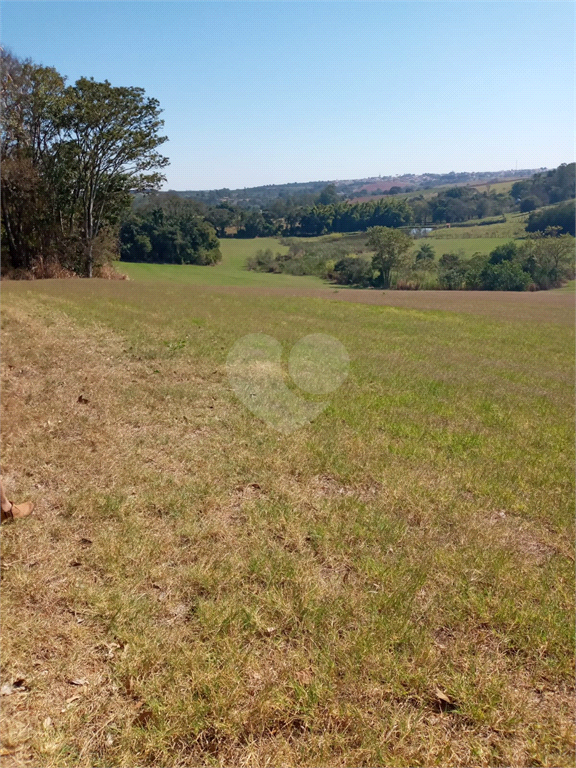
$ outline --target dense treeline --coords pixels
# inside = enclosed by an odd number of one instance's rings
[[[562,235],[559,228],[549,228],[544,233],[538,232],[521,242],[511,241],[494,249],[489,255],[475,254],[467,260],[461,252],[445,252],[437,260],[433,244],[424,241],[416,251],[414,241],[402,231],[384,227],[375,227],[362,239],[356,239],[352,245],[340,241],[316,243],[291,241],[288,254],[273,254],[270,249],[260,251],[246,263],[248,269],[264,272],[284,272],[296,275],[315,275],[342,285],[358,287],[391,287],[409,289],[485,290],[519,291],[547,289],[560,286],[566,280],[574,277],[574,238],[570,235]]]
[[[60,273],[64,270],[89,277],[117,252],[116,235],[120,220],[130,203],[130,191],[156,189],[165,178],[159,171],[169,162],[156,149],[168,139],[159,135],[163,123],[158,102],[145,96],[141,88],[114,87],[82,77],[72,86],[66,86],[65,79],[55,69],[20,60],[5,50],[1,52],[2,162],[2,270],[19,276],[43,276]]]
[[[530,214],[526,228],[527,232],[545,231],[549,227],[558,227],[562,233],[567,234],[576,235],[576,210],[575,201],[571,200],[539,211],[535,211]]]
[[[197,200],[186,200],[202,217],[214,226],[219,237],[233,236],[243,238],[282,236],[287,237],[310,237],[333,233],[361,232],[375,226],[403,227],[409,225],[413,219],[412,209],[406,201],[396,198],[351,204],[346,202],[338,202],[333,190],[333,186],[329,185],[318,196],[317,201],[310,205],[300,205],[291,200],[276,201],[269,209],[246,210],[223,202],[214,207]],[[153,197],[160,205],[162,200],[175,198],[174,193],[160,193]],[[145,197],[135,201],[135,209],[142,205]]]
[[[512,186],[510,194],[515,201],[519,201],[521,210],[528,212],[544,205],[552,204],[575,198],[576,194],[576,163],[561,164],[558,168],[542,173],[537,173],[531,179],[517,182]]]
[[[152,200],[135,211],[122,225],[119,233],[121,260],[133,262],[207,265],[217,263],[221,258],[218,239],[214,229],[199,213],[193,202],[175,198],[165,198],[160,202]]]
[[[478,254],[467,260],[463,259],[460,254],[444,254],[440,259],[438,265],[438,276],[441,287],[452,289],[520,291],[554,288],[558,287],[566,280],[574,277],[574,266],[573,262],[574,240],[571,235],[561,235],[558,230],[550,229],[543,233],[539,232],[519,244],[513,240],[494,249],[487,257]]]
[[[515,204],[508,194],[493,192],[480,192],[472,187],[461,186],[451,188],[439,193],[430,199],[426,199],[421,196],[410,199],[415,223],[425,226],[429,224],[459,223],[474,219],[483,219],[487,217],[499,216],[515,208]]]
[[[330,205],[316,205],[310,208],[301,210],[298,215],[289,218],[284,233],[289,236],[317,236],[329,233],[345,233],[359,231],[364,231],[375,226],[398,227],[409,225],[412,221],[412,210],[405,200],[391,199],[393,200],[380,200],[354,204],[344,203],[337,203]]]
[[[396,197],[401,188],[389,190],[387,197],[365,202],[342,201],[340,193],[332,183],[313,194],[309,192],[280,196],[262,206],[243,207],[227,201],[212,205],[196,200],[194,204],[202,206],[202,215],[214,225],[220,237],[233,236],[243,238],[279,236],[292,237],[310,237],[334,233],[363,232],[375,226],[404,227],[413,224],[421,226],[455,224],[464,225],[468,222],[483,221],[502,222],[506,213],[519,210],[532,211],[531,181],[516,183],[512,188],[515,194],[527,194],[524,198],[489,189],[482,191],[470,186],[453,186],[430,197],[419,194],[402,198]],[[573,197],[574,168],[573,164],[561,167],[547,174],[538,174],[534,179],[545,178],[547,186],[554,191],[552,197],[564,200]],[[564,215],[562,220],[549,221],[546,225],[560,225],[565,232],[572,232]]]

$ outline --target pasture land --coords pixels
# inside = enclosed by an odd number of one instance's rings
[[[486,182],[479,184],[472,184],[471,186],[481,192],[485,192],[488,191],[501,194],[505,194],[509,193],[513,185],[517,182],[525,180],[532,177],[518,177],[508,181],[492,182]]]
[[[2,739],[6,766],[178,766],[191,765],[570,766],[574,764],[573,299],[569,293],[505,294],[358,291],[192,285],[168,280],[3,282],[3,476],[10,497],[35,500],[35,516],[2,529],[3,606],[2,681],[11,695],[3,696]],[[236,399],[227,376],[226,355],[239,338],[258,331],[271,335],[287,350],[306,334],[329,333],[345,345],[351,360],[350,374],[315,421],[286,437],[265,424]]]
[[[528,214],[515,214],[505,214],[506,221],[500,223],[469,226],[454,224],[449,228],[442,228],[430,233],[429,237],[436,239],[465,238],[499,238],[512,239],[526,237],[525,227],[528,218]]]
[[[487,182],[476,184],[468,182],[464,183],[446,184],[437,186],[427,189],[420,189],[409,192],[402,192],[392,197],[410,199],[416,197],[421,197],[425,199],[429,199],[448,189],[456,187],[471,187],[481,192],[485,192],[489,186],[490,192],[503,193],[508,193],[515,182],[524,180],[531,177],[521,177],[506,181]],[[388,196],[382,195],[368,195],[352,199],[351,202],[369,202],[378,199],[388,199]]]
[[[247,259],[259,250],[270,249],[274,252],[287,252],[288,247],[275,238],[257,238],[253,239],[221,239],[220,244],[222,255],[222,263],[210,267],[190,265],[162,265],[121,262],[114,262],[118,271],[137,281],[159,281],[204,286],[232,286],[268,289],[310,289],[329,288],[330,284],[317,277],[251,272],[245,268]],[[467,258],[478,252],[486,254],[511,238],[503,237],[453,237],[452,232],[460,235],[468,230],[441,230],[447,233],[447,237],[430,237],[414,241],[415,252],[424,242],[432,243],[438,259],[443,253],[462,251]],[[355,233],[340,236],[330,235],[317,238],[297,238],[294,242],[340,242],[344,245],[349,245],[352,252],[356,244],[365,242],[365,233]]]
[[[171,281],[187,284],[273,287],[321,287],[324,281],[312,276],[293,276],[285,274],[271,274],[252,272],[245,269],[247,259],[261,249],[272,249],[274,253],[288,251],[287,246],[282,246],[277,238],[256,238],[254,239],[220,239],[220,246],[222,261],[218,264],[210,267],[191,265],[160,265],[120,262],[115,262],[115,266],[118,271],[136,280]]]
[[[429,235],[427,238],[417,240],[415,246],[415,251],[424,242],[428,242],[434,247],[437,257],[449,252],[454,253],[462,251],[465,258],[469,258],[476,253],[488,254],[498,246],[509,241],[512,238],[506,237],[468,237],[464,234],[467,230],[454,230],[454,233],[460,236],[450,236],[446,237]],[[451,232],[453,230],[442,230],[442,233],[447,232]]]

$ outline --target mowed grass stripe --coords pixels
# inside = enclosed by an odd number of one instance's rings
[[[568,765],[573,763],[573,331],[568,303],[543,316],[544,294],[526,296],[522,320],[495,306],[490,316],[412,306],[393,307],[157,282],[41,281],[6,285],[3,386],[4,470],[9,484],[40,503],[34,520],[3,530],[5,677],[25,676],[30,687],[25,714],[14,696],[5,697],[9,736],[27,761],[44,765],[300,764],[305,765]],[[270,334],[288,349],[307,333],[331,333],[351,354],[351,374],[313,424],[287,437],[275,433],[237,401],[226,377],[225,357],[236,340],[254,331]],[[77,701],[66,679],[87,679]]]

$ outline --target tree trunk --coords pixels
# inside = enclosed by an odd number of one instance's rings
[[[6,205],[3,205],[2,212],[3,221],[8,242],[8,248],[10,256],[9,256],[12,268],[16,268],[20,266],[18,256],[18,251],[12,230],[10,218],[6,209]]]
[[[87,269],[87,277],[92,279],[93,273],[93,242],[91,239],[88,246]]]

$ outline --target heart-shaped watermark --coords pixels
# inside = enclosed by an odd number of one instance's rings
[[[235,343],[227,358],[227,372],[233,390],[242,403],[255,415],[280,432],[288,434],[309,423],[327,407],[329,400],[308,400],[289,387],[282,364],[282,346],[275,338],[262,333],[245,335]],[[288,362],[288,374],[293,383],[303,392],[314,395],[326,395],[335,391],[348,376],[350,360],[345,348],[336,338],[325,334],[311,334],[299,340],[291,349]]]

